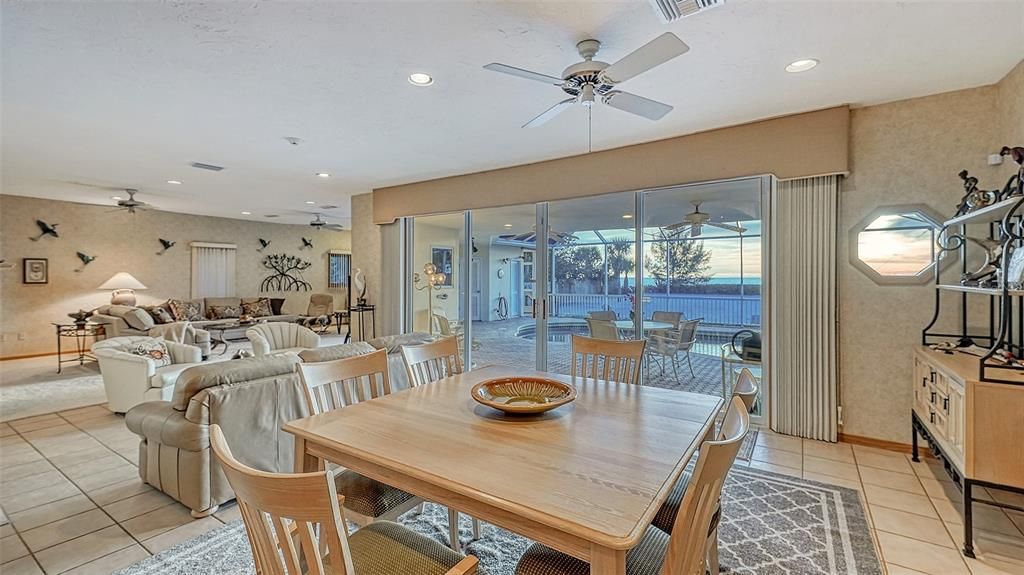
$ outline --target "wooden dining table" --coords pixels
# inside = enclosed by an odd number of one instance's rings
[[[504,366],[493,365],[329,412],[290,422],[283,428],[296,437],[296,472],[317,470],[321,458],[536,541],[590,563],[592,575],[625,575],[625,553],[637,544],[712,425],[724,402],[718,397],[623,383],[589,380]],[[469,392],[477,382],[505,376],[540,376],[568,382],[579,390],[576,401],[541,415],[513,417],[474,402]]]

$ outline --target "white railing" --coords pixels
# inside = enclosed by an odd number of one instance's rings
[[[759,326],[761,315],[761,299],[759,295],[750,295],[746,296],[713,294],[653,294],[644,296],[644,315],[649,318],[654,311],[668,311],[681,312],[686,318],[703,318],[705,324],[733,326]],[[632,305],[629,297],[622,295],[582,294],[551,294],[549,298],[551,307],[550,314],[555,317],[568,317],[585,318],[590,311],[614,310],[620,318],[628,318]]]

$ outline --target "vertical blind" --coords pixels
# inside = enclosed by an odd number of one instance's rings
[[[771,428],[781,433],[820,440],[836,441],[838,432],[838,402],[836,317],[837,297],[836,254],[839,176],[823,176],[779,182],[771,202],[772,234],[771,255],[773,285],[770,298],[771,314]]]
[[[351,254],[333,252],[329,253],[328,274],[328,288],[339,288],[348,286],[349,280],[351,273]]]
[[[191,290],[192,299],[210,297],[235,297],[236,263],[236,245],[230,244],[192,243]]]

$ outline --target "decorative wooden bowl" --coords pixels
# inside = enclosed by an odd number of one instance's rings
[[[510,414],[536,414],[545,412],[576,400],[577,390],[572,386],[557,380],[525,376],[523,377],[504,377],[489,380],[476,384],[471,391],[472,398],[479,403]]]

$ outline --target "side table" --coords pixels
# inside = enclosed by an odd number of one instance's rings
[[[376,338],[375,315],[375,305],[366,305],[362,306],[354,307],[349,308],[349,326],[345,342],[351,341],[352,331],[352,322],[357,313],[359,316],[359,326],[360,340],[365,342],[365,314],[369,312],[371,320],[372,337]]]
[[[86,361],[97,361],[95,357],[88,352],[87,342],[88,338],[101,339],[105,334],[104,325],[90,322],[83,324],[67,324],[53,323],[56,332],[58,365],[57,374],[61,373],[63,363],[76,362],[83,366]],[[62,341],[65,337],[75,339],[75,356],[68,359],[62,359]]]

